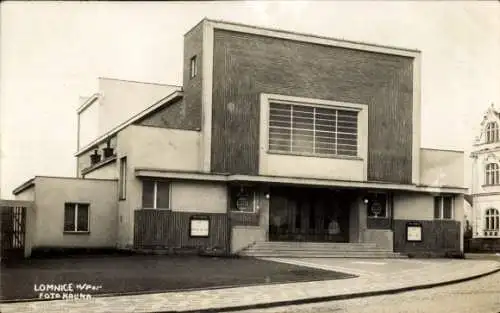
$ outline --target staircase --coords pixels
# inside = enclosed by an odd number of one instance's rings
[[[299,258],[407,258],[407,255],[402,255],[380,247],[373,243],[339,243],[301,242],[257,242],[239,252],[239,256],[259,257],[276,257]]]

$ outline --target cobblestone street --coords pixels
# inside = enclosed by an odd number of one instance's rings
[[[393,295],[370,297],[357,299],[327,302],[309,305],[304,305],[290,306],[281,308],[263,309],[244,311],[239,311],[242,313],[325,313],[329,312],[342,313],[358,313],[362,312],[377,313],[494,313],[500,313],[500,273],[496,273],[482,278],[463,283],[455,284],[447,286],[409,292]]]

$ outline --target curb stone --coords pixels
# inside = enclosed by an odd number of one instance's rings
[[[179,310],[157,311],[149,312],[152,313],[211,313],[228,312],[271,308],[276,307],[295,305],[310,304],[323,302],[345,300],[367,297],[401,293],[450,285],[478,279],[495,273],[500,272],[500,267],[496,268],[496,269],[483,273],[467,277],[440,282],[427,284],[382,290],[348,294],[317,297],[302,299],[273,302],[248,305],[202,309],[190,310]]]

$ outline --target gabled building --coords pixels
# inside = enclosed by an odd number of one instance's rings
[[[99,99],[108,99],[106,89],[87,100],[80,110],[79,145],[77,154],[77,178],[61,180],[38,177],[13,192],[20,197],[34,192],[33,226],[30,242],[32,247],[115,247],[121,249],[199,250],[216,248],[236,253],[254,244],[273,241],[331,242],[373,244],[387,251],[406,253],[460,253],[463,249],[464,152],[421,148],[420,144],[421,122],[420,51],[348,41],[212,20],[204,19],[184,36],[183,87],[165,86],[147,94],[156,96],[136,97],[138,91],[127,84],[115,85],[117,98],[104,109]],[[82,138],[93,129],[82,114],[93,111],[100,113],[94,140]],[[141,110],[122,114],[123,101]],[[48,188],[46,184],[62,184],[65,188]]]
[[[472,191],[473,205],[471,217],[473,229],[473,236],[476,240],[476,246],[484,246],[486,243],[500,251],[500,138],[499,134],[500,116],[500,112],[496,110],[492,104],[485,113],[482,121],[480,125],[481,132],[475,139],[471,155],[472,159]]]

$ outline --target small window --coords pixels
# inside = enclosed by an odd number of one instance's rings
[[[491,143],[498,142],[499,140],[499,128],[497,123],[495,122],[491,122],[487,124],[486,129],[486,143]]]
[[[124,157],[120,159],[120,168],[119,187],[119,199],[122,200],[126,199],[126,191],[127,171],[127,159],[128,158]]]
[[[231,201],[230,203],[231,211],[236,212],[250,213],[254,213],[256,208],[256,193],[254,189],[247,187],[235,186],[230,188]]]
[[[498,185],[500,182],[500,172],[499,165],[496,163],[490,163],[486,165],[485,171],[485,185]]]
[[[64,232],[89,232],[89,204],[75,203],[66,203],[64,213]]]
[[[190,59],[190,78],[192,78],[196,77],[197,73],[197,58],[198,57],[194,56]]]
[[[439,196],[434,198],[434,218],[437,219],[453,219],[453,197],[451,196]]]
[[[367,209],[368,209],[367,213],[368,217],[373,218],[387,218],[388,216],[388,202],[389,204],[388,198],[388,194],[382,193],[373,193],[369,195]]]
[[[168,182],[160,181],[152,181],[147,180],[143,181],[142,202],[142,207],[145,209],[170,209],[170,185]]]
[[[485,230],[488,231],[496,231],[500,230],[500,215],[499,210],[498,210],[494,208],[489,208],[491,209],[486,210],[485,217]]]

